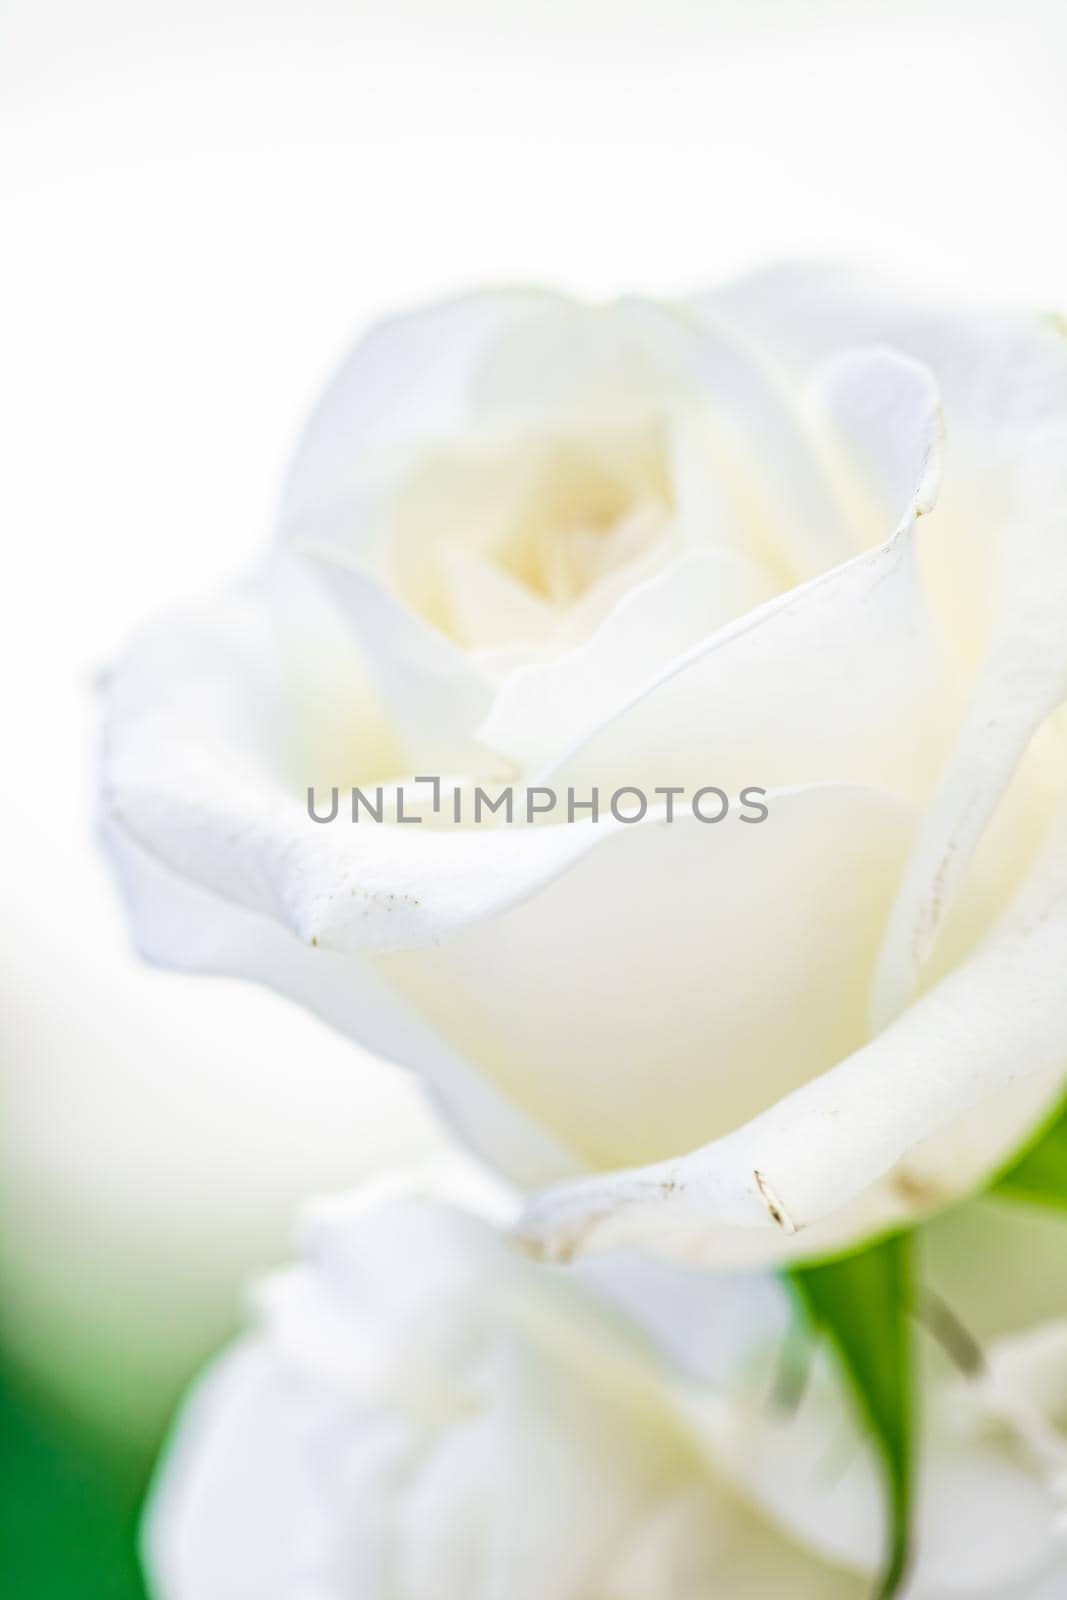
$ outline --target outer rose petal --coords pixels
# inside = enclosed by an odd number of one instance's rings
[[[936,377],[927,367],[896,352],[877,348],[842,351],[815,374],[816,404],[834,438],[850,455],[860,483],[871,499],[875,536],[878,540],[909,517],[931,512],[937,499],[943,468],[943,422]]]
[[[724,1224],[771,1227],[793,1234],[862,1196],[911,1150],[976,1106],[1028,1078],[1067,1072],[1067,841],[1059,836],[1010,913],[971,957],[910,1007],[898,1021],[864,1047],[747,1124],[689,1156],[626,1173],[565,1185],[534,1202],[522,1231],[529,1242],[552,1256],[658,1239],[692,1242],[701,1230]],[[945,1173],[945,1190],[958,1192],[959,1174]]]
[[[937,604],[962,649],[982,666],[973,703],[904,883],[892,920],[878,978],[874,1022],[880,1027],[907,1004],[971,857],[1033,733],[1067,694],[1067,340],[1055,319],[926,309],[893,292],[841,273],[808,270],[765,273],[707,297],[711,317],[733,316],[798,379],[837,352],[859,342],[879,340],[930,364],[944,397],[948,437],[945,488],[939,507],[940,536],[927,572]],[[985,619],[977,632],[957,626],[961,610]],[[966,584],[974,591],[962,609],[958,595]],[[993,540],[981,541],[981,528],[992,529]]]
[[[105,804],[109,819],[172,870],[239,906],[275,918],[311,946],[362,952],[427,943],[512,905],[598,845],[620,825],[535,828],[460,829],[425,825],[317,825],[307,817],[305,772],[322,754],[297,755],[292,742],[303,721],[303,705],[292,706],[283,648],[288,586],[278,607],[262,585],[201,610],[160,623],[136,642],[110,683],[103,766]],[[396,758],[371,695],[354,701],[335,736],[349,741],[350,782],[374,783]],[[361,679],[358,657],[339,660],[338,670]],[[301,632],[297,646],[315,650],[315,637]]]
[[[507,1101],[482,1074],[460,1058],[368,966],[301,943],[276,921],[220,898],[172,872],[114,824],[105,824],[104,839],[118,877],[142,956],[170,968],[256,980],[306,1006],[325,1021],[384,1056],[399,1060],[418,1071],[432,1098],[466,1144],[522,1185],[534,1188],[574,1172],[581,1164]]]
[[[864,1037],[867,976],[889,899],[915,823],[911,808],[881,792],[829,787],[769,794],[770,819],[749,827],[734,817],[712,826],[688,816],[621,829],[550,884],[503,915],[471,926],[436,947],[381,957],[380,971],[453,1046],[501,1088],[510,1102],[599,1170],[691,1149],[696,1129],[726,1132],[851,1052]]]
[[[1011,527],[1012,541],[999,568],[1006,593],[993,626],[987,655],[968,710],[894,906],[877,972],[873,1001],[873,1026],[882,1026],[910,1000],[983,835],[1038,729],[1067,697],[1067,426],[1028,445],[1020,465],[1019,512]],[[1067,767],[1067,751],[1056,752],[1061,775]]]
[[[1053,316],[991,312],[985,307],[933,304],[916,299],[891,283],[852,270],[808,266],[769,269],[738,280],[701,298],[700,305],[716,324],[732,320],[785,373],[800,383],[823,362],[846,349],[877,344],[910,355],[934,371],[951,424],[950,459],[962,466],[977,464],[983,450],[1010,454],[1020,434],[1054,423],[1067,409],[1067,354],[1062,327]]]

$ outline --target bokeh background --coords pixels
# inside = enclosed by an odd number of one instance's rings
[[[1067,11],[1058,0],[895,0],[390,0],[0,0],[0,217],[0,492],[4,782],[0,924],[0,1585],[21,1600],[131,1600],[139,1594],[134,1527],[146,1476],[184,1382],[237,1321],[248,1276],[286,1257],[300,1198],[433,1153],[439,1137],[408,1083],[274,997],[225,982],[177,978],[138,967],[91,833],[95,681],[130,630],[154,608],[226,582],[268,537],[280,476],[301,418],[353,334],[381,312],[484,281],[544,281],[585,293],[684,292],[772,258],[846,257],[960,294],[1067,305]]]

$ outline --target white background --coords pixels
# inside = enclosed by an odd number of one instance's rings
[[[0,325],[4,813],[2,901],[3,1108],[0,1251],[7,1334],[20,1356],[70,1400],[129,1430],[148,1425],[192,1360],[228,1323],[245,1269],[284,1255],[296,1197],[343,1184],[382,1155],[426,1149],[432,1137],[405,1084],[265,993],[145,972],[134,963],[91,833],[93,678],[153,608],[225,582],[267,539],[280,475],[304,411],[354,333],[380,312],[484,281],[545,281],[593,295],[698,288],[764,260],[813,255],[871,262],[950,292],[1067,305],[1067,7],[1024,0],[1003,4],[633,0],[447,0],[391,3],[0,0],[0,115],[4,119]]]

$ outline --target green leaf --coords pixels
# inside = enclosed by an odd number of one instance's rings
[[[909,1563],[913,1477],[913,1444],[916,1383],[912,1322],[912,1239],[907,1233],[888,1237],[855,1254],[791,1271],[787,1276],[814,1332],[825,1336],[833,1346],[861,1417],[871,1431],[883,1466],[889,1517],[889,1538],[884,1572],[878,1592],[879,1600],[888,1600],[898,1592]]]
[[[994,1194],[1060,1209],[1067,1209],[1067,1105],[1062,1104],[1036,1137],[1000,1176],[991,1188]]]

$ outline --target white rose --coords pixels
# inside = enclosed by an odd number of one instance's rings
[[[299,998],[367,1045],[417,1069],[466,1141],[537,1197],[526,1230],[550,1254],[639,1240],[719,1260],[821,1248],[932,1208],[982,1180],[1061,1089],[1067,1067],[1067,911],[1062,703],[1067,687],[1067,341],[1049,319],[925,310],[821,274],[762,278],[683,307],[627,302],[596,310],[538,293],[486,293],[382,325],[361,343],[325,397],[291,468],[274,553],[244,589],[148,629],[113,677],[105,760],[106,822],[142,948],[164,963],[251,975]],[[469,817],[475,786],[552,786],[560,804],[529,826]],[[421,822],[348,820],[348,789],[405,784],[401,805]],[[639,823],[613,818],[609,798],[628,785],[651,798]],[[721,823],[697,818],[691,797],[713,785],[728,799]],[[325,814],[337,786],[340,815],[327,826],[310,819],[308,786]],[[767,791],[760,825],[739,801],[749,787]],[[563,810],[598,788],[603,815]]]
[[[501,1235],[475,1216],[409,1199],[369,1210],[357,1197],[325,1206],[309,1231],[304,1264],[266,1288],[259,1327],[210,1373],[188,1406],[152,1500],[145,1548],[158,1600],[617,1600],[722,1600],[789,1595],[790,1600],[860,1600],[870,1594],[884,1531],[876,1467],[821,1356],[797,1408],[776,1399],[790,1314],[787,1297],[771,1277],[698,1274],[621,1256],[574,1269],[537,1266],[507,1248]],[[1067,1323],[1047,1324],[995,1345],[982,1381],[969,1381],[935,1363],[926,1388],[927,1437],[919,1493],[916,1565],[906,1591],[910,1600],[1053,1600],[1067,1582],[1062,1475],[1067,1456]]]

